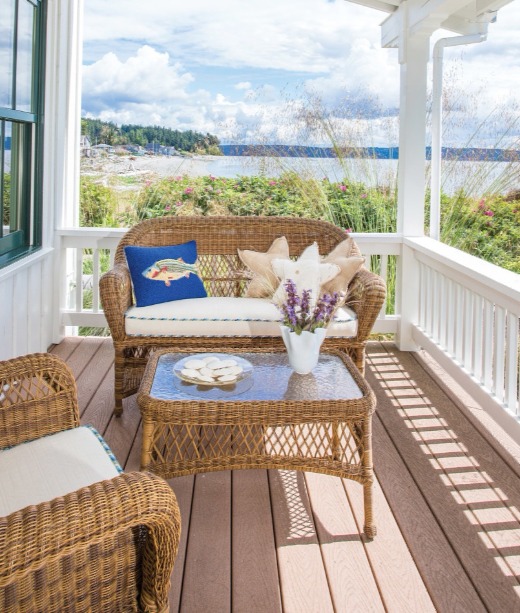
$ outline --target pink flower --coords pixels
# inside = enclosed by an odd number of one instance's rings
[[[209,180],[214,181],[216,180],[216,177],[212,175],[209,175]]]
[[[481,209],[481,210],[485,208],[485,199],[481,199],[479,202],[479,209]]]
[[[183,205],[184,204],[180,201],[177,201],[175,204],[175,206],[179,207]]]
[[[145,186],[148,187],[153,183],[149,180],[146,180],[145,182]]]
[[[171,206],[170,205],[166,205],[165,207],[165,211],[169,211],[171,210]]]
[[[176,181],[180,181],[184,178],[181,176],[176,176],[175,179]]]
[[[191,187],[187,187],[184,191],[184,193],[188,195],[189,194],[190,194],[195,190]]]
[[[367,194],[365,193],[361,194],[360,197],[361,199],[365,199],[367,198]]]
[[[269,184],[270,186],[274,186],[278,183],[275,181],[269,181],[268,185]]]
[[[346,234],[351,233],[353,232],[353,229],[351,228],[347,228],[344,230]]]
[[[491,210],[487,210],[484,212],[484,216],[485,215],[489,217],[493,217],[494,216],[494,212]]]
[[[347,186],[343,184],[342,183],[339,187],[339,189],[343,192],[347,191]]]

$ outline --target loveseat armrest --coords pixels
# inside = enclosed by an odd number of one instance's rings
[[[125,314],[128,309],[133,304],[132,295],[132,287],[130,273],[128,267],[123,264],[117,264],[110,270],[101,276],[99,283],[101,303],[111,332],[112,338],[116,341],[125,339]]]
[[[358,323],[356,342],[363,343],[368,339],[377,318],[385,301],[386,295],[386,285],[383,279],[378,275],[363,267],[355,276],[350,285],[346,304],[356,312]]]
[[[9,447],[44,436],[79,426],[79,417],[76,382],[70,369],[61,358],[47,353],[34,353],[0,362],[0,448]]]
[[[109,480],[99,482],[62,497],[20,510],[0,519],[0,611],[72,611],[76,612],[134,610],[136,596],[141,610],[149,612],[167,611],[170,579],[180,536],[180,514],[174,493],[164,480],[149,473],[126,473]]]

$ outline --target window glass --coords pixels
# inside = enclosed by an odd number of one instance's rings
[[[0,127],[2,138],[2,154],[1,158],[2,164],[0,169],[1,173],[2,187],[2,237],[10,233],[10,211],[11,189],[11,153],[12,129],[11,122],[3,121]]]
[[[33,71],[33,60],[34,20],[35,8],[33,4],[27,0],[20,0],[18,10],[17,49],[16,74],[16,109],[24,111],[32,111],[31,105],[32,93]]]
[[[41,172],[43,103],[43,74],[39,74],[39,67],[43,65],[45,22],[41,4],[38,0],[0,0],[0,267],[7,265],[37,248],[41,245]]]
[[[14,18],[15,0],[2,0],[2,6],[0,12],[0,107],[12,108],[13,63],[14,41]]]

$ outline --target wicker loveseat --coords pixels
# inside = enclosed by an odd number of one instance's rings
[[[124,251],[125,246],[164,246],[196,240],[200,273],[209,297],[242,297],[250,278],[249,273],[237,254],[237,249],[266,252],[277,237],[286,236],[292,258],[299,256],[311,243],[317,242],[321,254],[327,254],[346,238],[344,231],[330,223],[316,220],[282,217],[195,217],[169,216],[144,221],[131,228],[121,240],[115,254],[114,267],[100,278],[100,296],[113,341],[115,352],[115,415],[122,414],[122,399],[136,392],[150,351],[160,346],[186,352],[209,351],[256,351],[283,344],[277,327],[277,334],[240,332],[233,335],[219,334],[218,313],[209,321],[203,321],[195,331],[176,334],[129,333],[129,314],[134,308],[131,278]],[[362,372],[364,368],[364,347],[387,293],[384,281],[363,266],[356,274],[349,286],[347,304],[356,319],[354,332],[350,335],[327,336],[323,348],[336,348],[347,352]],[[357,246],[353,242],[351,256],[361,255]],[[223,317],[232,318],[234,313],[227,313]]]
[[[33,354],[0,362],[0,610],[4,613],[81,613],[133,611],[164,612],[168,611],[168,590],[180,533],[180,515],[173,491],[162,479],[149,473],[122,473],[110,451],[95,432],[88,427],[80,426],[75,381],[69,368],[57,357],[47,354]],[[84,484],[78,489],[67,489],[75,481]]]

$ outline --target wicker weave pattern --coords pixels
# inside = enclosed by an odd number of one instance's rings
[[[241,400],[239,395],[227,400],[206,401],[195,397],[191,400],[182,400],[174,396],[169,400],[156,398],[151,393],[158,361],[169,350],[160,350],[152,356],[147,366],[137,400],[143,417],[142,467],[166,478],[201,472],[235,469],[262,468],[283,468],[318,472],[355,480],[365,487],[365,533],[370,537],[376,535],[372,517],[371,492],[373,477],[371,443],[371,418],[376,405],[373,393],[348,357],[342,352],[329,352],[339,357],[361,391],[361,397],[323,400],[308,397],[297,400],[280,399],[267,401]]]
[[[25,508],[0,519],[0,612],[84,613],[98,611],[166,611],[170,576],[180,535],[180,517],[174,494],[162,479],[148,473],[129,473],[95,484],[54,500]],[[46,354],[36,354],[0,363],[0,380],[3,391],[0,401],[2,441],[10,445],[79,425],[75,383],[71,372],[59,358]],[[6,427],[14,428],[15,434],[5,432]]]
[[[290,256],[296,257],[312,242],[317,241],[321,253],[326,254],[345,238],[344,231],[327,222],[308,219],[280,217],[176,217],[172,216],[146,220],[131,228],[120,242],[116,251],[114,268],[100,278],[100,296],[113,339],[115,351],[115,412],[118,416],[122,411],[122,399],[136,392],[150,349],[162,347],[179,348],[188,352],[204,350],[261,350],[283,346],[281,338],[244,337],[226,338],[185,337],[181,339],[158,337],[130,337],[126,335],[124,314],[133,303],[130,275],[123,250],[126,245],[163,246],[196,239],[202,278],[209,294],[215,296],[242,296],[250,276],[237,256],[237,249],[266,251],[275,238],[286,235],[291,251]],[[352,281],[347,304],[356,312],[358,319],[358,333],[354,339],[326,338],[324,349],[339,349],[347,353],[363,373],[365,344],[384,301],[386,293],[384,280],[363,268]],[[351,255],[361,255],[355,244]],[[141,355],[140,348],[147,349]]]

